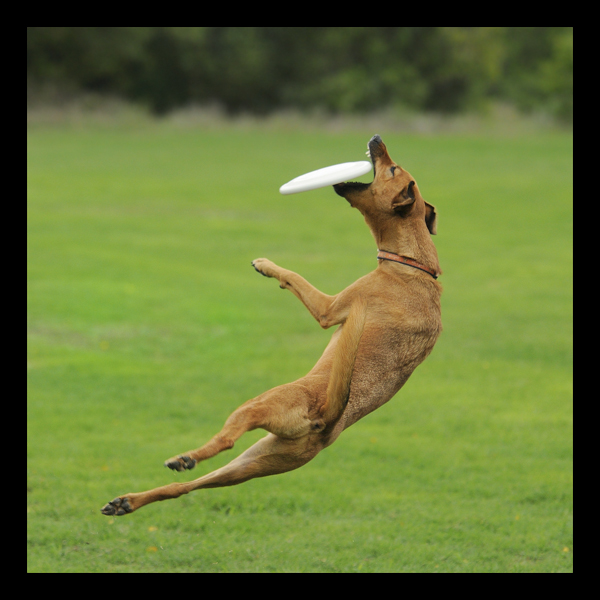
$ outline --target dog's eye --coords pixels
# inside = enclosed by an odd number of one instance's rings
[[[393,177],[395,172],[395,171],[397,167],[395,166],[394,166],[390,168],[391,174]]]

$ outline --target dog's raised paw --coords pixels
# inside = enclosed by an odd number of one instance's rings
[[[127,497],[118,497],[106,504],[101,510],[102,514],[109,516],[115,515],[120,516],[133,512],[133,509]]]
[[[272,262],[267,259],[261,258],[252,261],[251,263],[255,270],[264,276],[269,277],[274,277],[273,268],[275,266]]]
[[[264,276],[268,276],[266,274],[259,269],[257,261],[252,261],[251,263],[255,270],[259,273]]]
[[[166,460],[164,466],[177,471],[191,470],[197,465],[197,461],[188,456],[182,455]]]

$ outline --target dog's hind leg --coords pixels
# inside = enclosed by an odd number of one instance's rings
[[[305,386],[295,383],[290,383],[272,389],[244,403],[230,415],[221,431],[203,446],[168,459],[164,464],[174,470],[181,471],[194,468],[197,463],[212,457],[224,450],[232,448],[237,440],[246,432],[254,429],[261,428],[287,439],[294,439],[324,429],[324,423],[318,414],[316,409],[317,399],[313,397]]]
[[[246,408],[243,405],[230,415],[221,431],[217,434],[208,442],[199,448],[189,451],[166,460],[164,465],[172,470],[181,471],[188,469],[193,469],[198,462],[208,459],[225,450],[232,448],[236,440],[247,431],[257,428]]]
[[[319,434],[310,434],[297,439],[284,439],[272,433],[257,442],[245,452],[223,467],[190,482],[173,483],[144,492],[125,494],[116,498],[104,506],[101,511],[104,515],[122,515],[130,513],[149,503],[175,498],[198,489],[237,485],[250,479],[282,473],[301,467],[312,459],[323,447]]]

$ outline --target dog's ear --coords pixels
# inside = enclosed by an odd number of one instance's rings
[[[411,181],[392,201],[392,209],[396,211],[397,210],[407,206],[411,205],[415,202],[416,198],[414,187],[415,185],[415,181]]]
[[[425,202],[425,206],[426,210],[425,219],[426,224],[431,234],[433,235],[437,234],[437,215],[435,207],[429,203]]]

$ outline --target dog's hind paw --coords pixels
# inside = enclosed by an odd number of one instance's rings
[[[197,465],[197,461],[188,456],[182,455],[166,460],[164,466],[177,471],[191,470]]]
[[[106,504],[101,510],[102,514],[109,516],[115,515],[120,516],[130,513],[134,510],[129,501],[128,497],[118,497]]]

